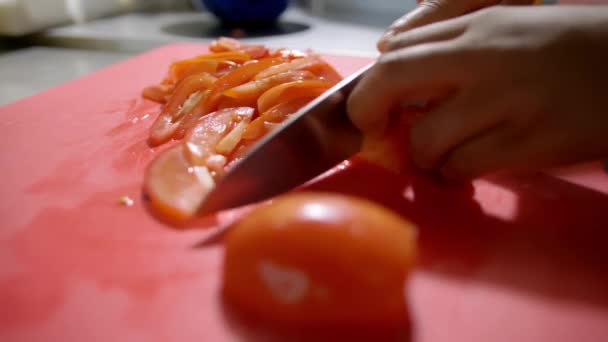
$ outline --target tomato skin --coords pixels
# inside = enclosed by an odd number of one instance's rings
[[[404,283],[415,262],[416,248],[416,235],[414,226],[388,210],[366,200],[341,195],[314,193],[293,193],[274,199],[272,203],[256,209],[234,226],[227,236],[223,283],[223,293],[226,301],[247,314],[274,322],[311,326],[364,326],[373,327],[398,325],[408,318],[404,297]]]
[[[211,74],[215,73],[218,68],[219,61],[215,60],[199,60],[201,61],[183,62],[178,62],[174,63],[170,66],[169,73],[169,78],[172,83],[176,84],[190,75],[203,73],[203,72]]]

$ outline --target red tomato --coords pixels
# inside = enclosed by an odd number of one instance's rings
[[[290,114],[294,113],[313,99],[311,98],[303,98],[288,102],[281,103],[273,107],[259,116],[259,117],[252,121],[243,135],[243,139],[248,140],[258,140],[268,132],[272,126],[267,125],[270,124],[282,123]]]
[[[189,133],[184,141],[185,150],[189,161],[195,165],[200,165],[207,166],[208,158],[213,158],[217,159],[216,155],[228,156],[233,151],[241,140],[243,134],[251,120],[255,110],[252,108],[242,107],[240,108],[230,108],[218,111],[205,116],[200,119],[197,124]],[[221,171],[221,169],[213,169],[216,173]]]
[[[265,59],[258,61],[254,61],[248,64],[245,64],[230,72],[217,80],[205,100],[200,103],[191,111],[186,115],[174,137],[179,139],[183,137],[187,131],[192,127],[198,118],[215,110],[222,96],[222,93],[228,89],[232,88],[249,81],[254,76],[270,66],[280,63],[283,59]]]
[[[271,88],[281,84],[301,80],[307,80],[317,78],[313,73],[306,71],[289,71],[283,73],[277,74],[263,79],[251,81],[228,90],[223,93],[225,96],[246,101],[251,101],[255,102],[263,93]]]
[[[387,209],[367,200],[332,194],[308,193],[296,193],[282,196],[256,209],[234,226],[227,236],[223,278],[223,291],[226,301],[242,312],[267,321],[317,327],[345,326],[374,328],[401,325],[407,318],[404,286],[407,277],[415,262],[416,248],[416,232],[413,225]]]
[[[161,153],[149,166],[144,183],[144,190],[150,200],[150,204],[154,211],[164,219],[175,223],[183,221],[193,216],[196,212],[206,194],[212,189],[215,183],[206,167],[202,166],[194,166],[188,162],[183,152],[183,146],[179,145]]]
[[[333,86],[333,83],[323,80],[305,80],[281,84],[272,88],[259,97],[257,103],[259,112],[264,113],[272,107],[283,102],[290,102],[302,98],[317,97]]]

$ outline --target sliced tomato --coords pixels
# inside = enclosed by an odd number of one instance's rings
[[[284,102],[276,105],[261,115],[250,123],[249,126],[243,135],[243,140],[258,140],[273,128],[272,124],[281,123],[290,115],[297,111],[313,99],[311,96],[306,98],[302,98],[289,102]]]
[[[147,99],[158,103],[166,103],[167,101],[168,94],[162,87],[158,85],[153,85],[155,86],[149,86],[143,89],[142,96]]]
[[[310,55],[306,52],[305,52],[298,50],[294,50],[282,48],[283,49],[278,49],[270,53],[269,57],[282,57],[287,58],[290,60],[298,59],[299,58],[307,57]]]
[[[213,42],[208,48],[213,52],[240,51],[248,54],[253,58],[262,58],[268,54],[268,49],[262,45],[245,44],[233,38],[221,37]]]
[[[179,139],[183,137],[186,133],[195,123],[198,118],[211,112],[215,111],[224,91],[242,84],[248,81],[261,71],[271,66],[281,63],[285,59],[275,58],[270,58],[252,62],[243,65],[225,75],[217,80],[211,89],[209,94],[204,101],[200,103],[191,111],[185,117],[177,131],[175,137]]]
[[[209,91],[207,90],[200,90],[193,93],[188,97],[185,100],[175,111],[171,111],[166,108],[170,107],[167,105],[163,111],[158,117],[152,126],[149,139],[149,145],[156,146],[162,144],[170,140],[178,128],[184,116],[183,114],[193,109],[194,106],[205,98]]]
[[[302,98],[316,97],[320,95],[328,89],[333,86],[333,83],[323,80],[306,80],[302,81],[296,81],[282,84],[272,88],[259,97],[257,104],[260,113],[264,113],[272,107],[283,102],[290,102]]]
[[[224,96],[222,96],[217,106],[217,110],[220,110],[228,108],[237,107],[257,107],[257,98],[249,99],[237,99]]]
[[[178,70],[190,67],[190,66],[198,64],[204,61],[211,61],[215,62],[226,61],[230,61],[238,63],[243,63],[252,59],[252,58],[249,54],[239,51],[228,51],[224,52],[214,53],[200,55],[192,58],[181,60],[174,62],[170,65],[170,69],[176,69]]]
[[[281,84],[300,80],[313,79],[317,76],[308,71],[290,71],[278,74],[263,79],[251,81],[228,90],[223,93],[225,96],[236,99],[254,101],[262,95],[263,93],[271,88]]]
[[[336,83],[340,82],[343,78],[332,66],[324,62],[319,63],[311,64],[302,68],[302,70],[306,70],[311,72],[317,76],[321,77],[331,82]]]
[[[170,66],[169,73],[169,78],[172,82],[176,84],[188,76],[205,72],[211,74],[215,73],[218,68],[219,61],[215,60],[199,60],[201,61],[189,62],[180,62],[174,63]]]
[[[229,108],[212,113],[201,118],[189,133],[184,142],[185,149],[188,160],[195,165],[202,165],[207,166],[210,158],[217,158],[216,155],[221,155],[226,156],[230,154],[242,139],[242,136],[253,116],[255,109],[250,107],[241,107],[237,108]]]
[[[258,80],[270,77],[271,76],[289,71],[296,70],[301,70],[316,64],[324,63],[316,55],[307,57],[296,59],[290,62],[283,63],[269,68],[261,72],[254,77],[254,80]]]
[[[187,160],[181,144],[163,152],[149,165],[144,183],[144,190],[149,197],[152,208],[165,219],[175,222],[183,221],[194,216],[204,197],[216,185],[208,169],[204,166],[194,166]]]
[[[184,115],[187,110],[184,105],[185,101],[195,92],[211,88],[218,79],[206,72],[198,74],[189,76],[179,83],[169,101],[163,111],[170,113],[173,117],[173,121],[177,120],[180,116]]]

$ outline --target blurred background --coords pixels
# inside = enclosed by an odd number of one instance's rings
[[[208,42],[219,36],[231,36],[252,43],[260,43],[273,47],[286,47],[300,49],[311,48],[320,52],[372,56],[376,54],[375,43],[385,28],[398,17],[415,7],[415,0],[159,0],[0,0],[0,105],[6,104],[158,46],[179,42]]]

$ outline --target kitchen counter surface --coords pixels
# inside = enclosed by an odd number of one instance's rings
[[[32,95],[75,78],[88,74],[94,71],[129,57],[133,53],[125,52],[91,51],[76,49],[49,47],[30,47],[11,51],[0,52],[0,102],[0,106]]]
[[[187,41],[209,42],[214,38],[206,33],[218,33],[218,23],[211,14],[202,12],[165,12],[163,13],[134,13],[99,19],[90,22],[51,29],[36,37],[37,43],[46,45],[122,51],[143,51],[169,43]],[[370,56],[376,55],[375,43],[384,30],[400,13],[388,14],[355,12],[351,13],[344,12],[331,14],[327,13],[322,16],[314,16],[300,8],[290,8],[284,14],[280,19],[287,30],[306,24],[307,29],[291,33],[242,38],[247,42],[263,44],[274,47],[286,47],[300,49],[313,48],[318,51]]]

